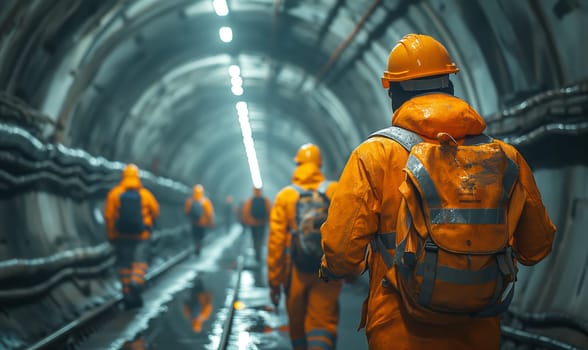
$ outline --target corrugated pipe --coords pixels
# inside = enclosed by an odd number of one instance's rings
[[[543,349],[558,350],[582,350],[578,348],[571,345],[551,338],[546,336],[536,334],[513,328],[509,326],[501,326],[502,334],[503,338],[511,339],[519,343],[528,344],[539,347]]]

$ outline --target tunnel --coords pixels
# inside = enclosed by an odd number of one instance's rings
[[[460,71],[452,77],[456,96],[468,102],[486,120],[486,134],[514,145],[529,163],[549,214],[557,228],[551,254],[537,266],[519,269],[516,295],[503,322],[503,349],[588,349],[588,257],[585,232],[588,223],[588,49],[582,39],[588,31],[588,2],[573,0],[487,1],[477,0],[105,0],[4,0],[0,5],[0,311],[0,349],[51,348],[47,338],[119,297],[112,249],[106,237],[103,210],[108,191],[119,182],[122,169],[130,162],[139,166],[142,182],[158,200],[162,211],[152,234],[152,275],[170,276],[164,268],[193,258],[185,247],[189,239],[183,204],[195,184],[201,184],[214,205],[217,225],[212,230],[227,245],[235,228],[222,224],[230,219],[223,209],[229,195],[241,204],[257,186],[271,199],[292,181],[295,154],[301,145],[312,142],[321,149],[325,177],[337,181],[352,151],[373,132],[391,125],[392,111],[388,95],[380,82],[391,48],[407,33],[431,34],[447,48]],[[343,332],[354,333],[356,348],[367,348],[364,333],[355,331],[364,294],[351,299],[357,309],[341,315],[352,325]],[[75,336],[68,347],[84,349],[83,337]]]

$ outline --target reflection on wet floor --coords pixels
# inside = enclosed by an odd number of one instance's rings
[[[124,344],[122,349],[217,349],[219,336],[227,316],[228,297],[233,293],[222,286],[218,286],[218,281],[230,281],[235,270],[220,269],[214,273],[208,272],[199,273],[194,280],[190,282],[190,288],[177,293],[169,303],[165,305],[165,311],[150,322],[148,328],[135,339]],[[231,336],[228,343],[228,349],[291,349],[288,334],[287,317],[283,308],[278,312],[269,301],[267,289],[259,279],[261,270],[258,266],[251,270],[243,270],[240,281],[239,298],[233,305],[234,313]]]
[[[283,303],[276,310],[269,300],[268,290],[264,283],[259,283],[262,269],[256,266],[252,269],[247,269],[242,272],[238,301],[239,307],[235,309],[233,328],[233,333],[238,334],[237,338],[228,344],[230,349],[291,349],[288,333],[288,321]],[[261,279],[262,282],[267,279]]]
[[[201,277],[197,277],[190,292],[188,297],[183,306],[183,312],[184,316],[192,325],[192,331],[195,333],[202,333],[203,323],[209,319],[213,310],[212,299],[213,297],[211,292],[205,289],[203,281]]]
[[[197,274],[194,280],[190,282],[189,288],[178,292],[169,303],[165,305],[164,310],[160,315],[149,322],[148,328],[139,334],[137,338],[132,341],[128,341],[123,345],[122,349],[216,349],[215,345],[216,341],[209,336],[213,333],[213,323],[211,319],[215,311],[222,310],[223,306],[223,300],[221,296],[217,302],[214,293],[225,293],[224,288],[220,290],[206,286],[205,280],[214,277],[209,273]]]
[[[291,348],[288,332],[288,321],[283,298],[277,309],[270,303],[265,262],[256,262],[251,243],[235,230],[228,235],[212,237],[200,256],[193,256],[179,265],[150,287],[146,294],[146,305],[140,310],[122,313],[103,330],[102,340],[92,342],[91,349],[196,349],[217,350],[222,340],[226,320],[233,308],[233,321],[227,348],[249,350],[264,349],[287,350]],[[337,349],[367,349],[365,334],[356,331],[362,301],[367,291],[367,285],[360,280],[357,284],[345,286],[341,295],[341,315]],[[237,280],[239,284],[236,301],[232,303]],[[170,294],[167,298],[161,298],[164,293]],[[141,327],[135,326],[137,322],[145,325]],[[237,271],[242,267],[240,276]]]

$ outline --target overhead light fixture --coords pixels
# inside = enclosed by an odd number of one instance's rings
[[[227,16],[229,12],[228,6],[226,0],[214,0],[213,2],[213,6],[215,13],[219,16]]]
[[[262,188],[263,184],[255,149],[254,141],[249,120],[247,103],[243,101],[239,101],[236,105],[236,109],[238,114],[238,118],[242,134],[245,151],[249,166],[250,174],[254,188]]]
[[[243,86],[237,86],[233,85],[231,88],[232,93],[236,96],[240,96],[243,95],[244,91],[242,87]]]
[[[243,79],[239,76],[234,76],[231,78],[231,82],[232,86],[242,86],[243,84]]]
[[[240,76],[240,67],[236,65],[231,65],[229,68],[229,74],[231,77]]]
[[[229,27],[221,27],[219,30],[219,35],[222,42],[228,43],[232,41],[233,37],[233,33],[231,28]]]
[[[239,115],[246,114],[244,115],[248,115],[248,108],[247,103],[243,101],[240,101],[236,103],[236,109]]]

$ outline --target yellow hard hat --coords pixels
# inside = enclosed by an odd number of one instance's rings
[[[449,55],[445,47],[435,39],[427,35],[417,34],[408,34],[403,37],[394,47],[389,54],[387,68],[381,79],[382,86],[386,89],[390,87],[390,82],[404,82],[414,79],[457,73],[459,70]],[[426,90],[444,87],[443,85],[448,84],[448,78],[443,79],[438,82],[427,82],[407,88],[403,85],[404,90]]]
[[[310,143],[308,143],[301,146],[298,151],[294,159],[295,163],[299,164],[310,163],[308,162],[314,163],[320,167],[322,163],[321,154],[319,147]]]

